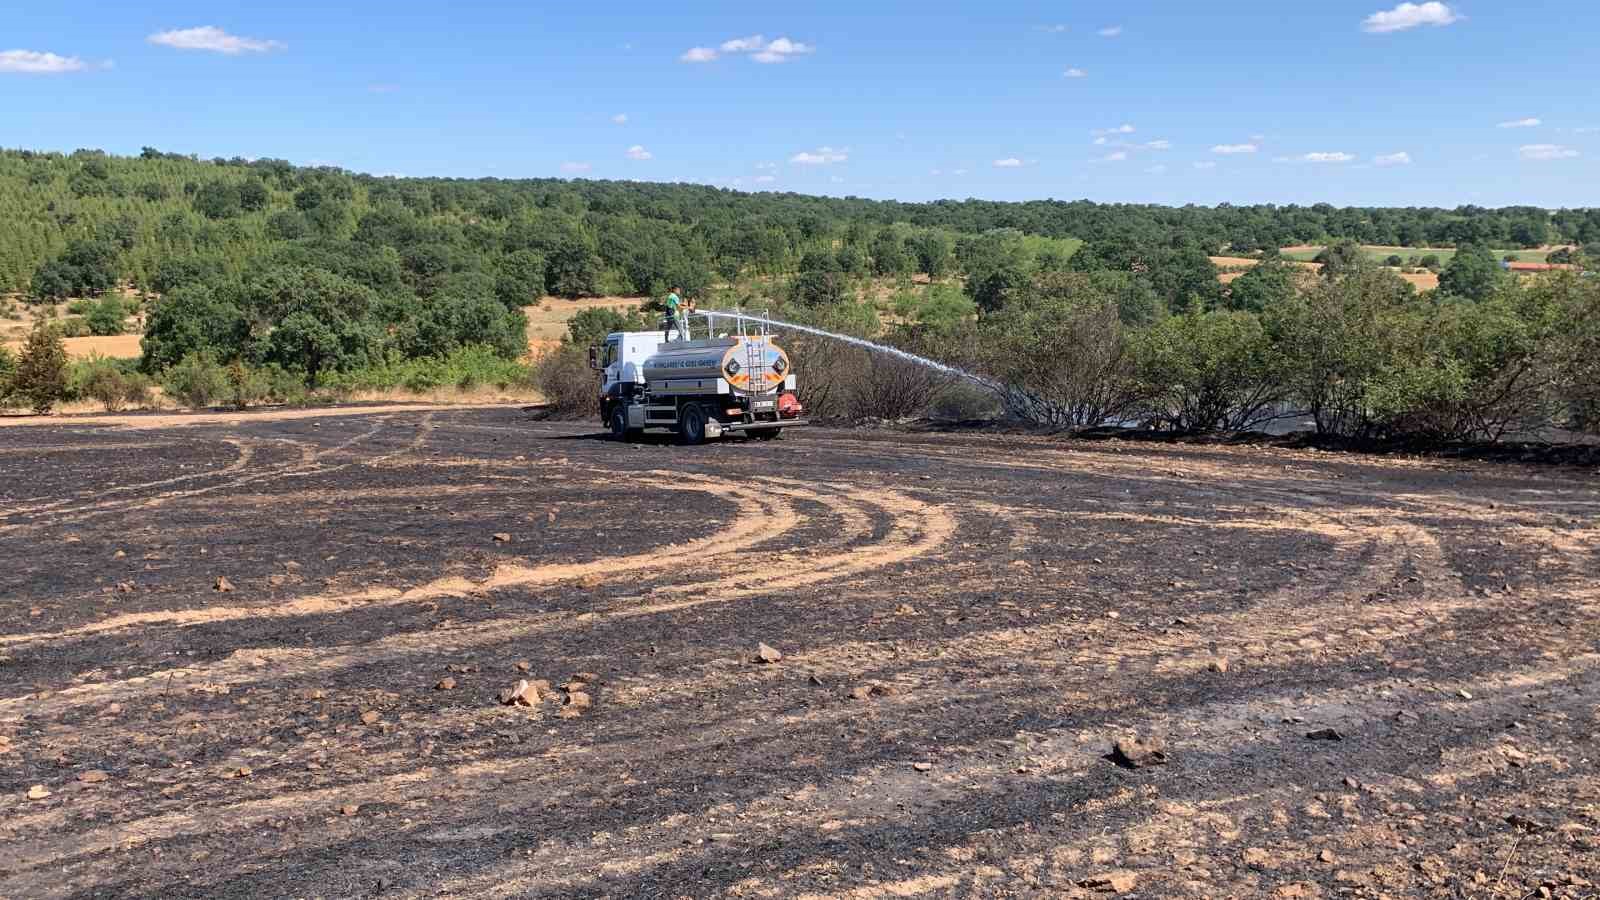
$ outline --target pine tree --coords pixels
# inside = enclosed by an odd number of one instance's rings
[[[65,394],[67,357],[64,343],[57,328],[51,323],[39,320],[30,334],[22,352],[11,380],[11,390],[25,400],[36,414],[43,415],[48,413]]]

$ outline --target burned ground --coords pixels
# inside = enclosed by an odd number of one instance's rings
[[[1246,447],[1197,447],[814,429],[771,443],[620,445],[502,408],[151,419],[143,427],[63,425],[0,428],[0,897],[435,896],[1275,896],[1591,896],[1600,880],[1600,484],[1591,471],[1436,462]],[[1127,732],[1165,741],[1166,764],[1127,770],[1106,757]],[[500,705],[498,693],[523,678],[550,681],[549,700],[531,707]],[[776,664],[755,661],[760,641],[785,654]],[[580,689],[593,706],[561,704]]]

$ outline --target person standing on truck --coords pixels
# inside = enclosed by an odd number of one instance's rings
[[[688,339],[687,320],[687,312],[693,308],[692,302],[685,301],[680,297],[681,287],[672,290],[668,295],[665,301],[667,313],[667,321],[664,328],[663,337],[663,342],[668,341],[671,333],[675,330],[681,339]]]

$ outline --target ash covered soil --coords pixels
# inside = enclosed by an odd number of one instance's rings
[[[4,427],[0,441],[0,897],[825,896],[1594,896],[1600,873],[1600,481],[1591,470],[1432,462],[1250,447],[1205,447],[813,429],[770,443],[617,445],[584,426],[533,422],[520,409],[417,409]],[[509,706],[499,696],[525,679],[530,688]]]

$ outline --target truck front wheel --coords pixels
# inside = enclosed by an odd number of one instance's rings
[[[681,411],[679,432],[682,443],[692,446],[702,444],[706,438],[707,415],[703,407],[698,404],[689,404]]]
[[[609,423],[610,431],[613,438],[620,441],[628,441],[632,436],[628,428],[626,408],[621,405],[617,405],[612,410]]]

